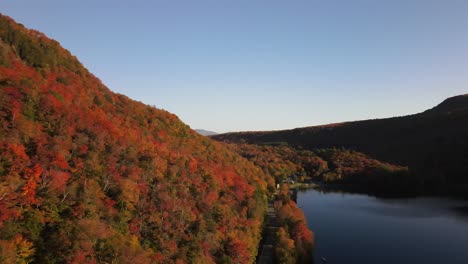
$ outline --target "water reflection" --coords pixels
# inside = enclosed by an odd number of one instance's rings
[[[464,219],[468,221],[468,206],[459,206],[452,209],[460,216]]]
[[[309,226],[315,232],[316,242],[316,263],[321,263],[320,257],[326,257],[329,263],[459,263],[468,264],[468,202],[464,201],[441,198],[383,199],[365,195],[340,192],[322,192],[313,190],[298,193],[298,204],[304,211],[307,217]]]
[[[437,198],[419,198],[403,200],[396,200],[378,199],[377,197],[375,204],[369,205],[357,205],[355,209],[364,210],[370,213],[383,215],[384,216],[402,218],[400,217],[417,218],[430,218],[454,215],[454,217],[460,216],[458,217],[468,222],[468,208],[463,205],[467,202]]]

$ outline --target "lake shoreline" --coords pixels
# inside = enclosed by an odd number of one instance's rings
[[[455,194],[451,194],[446,191],[435,191],[433,192],[428,190],[424,191],[417,190],[413,191],[389,190],[377,190],[374,188],[364,185],[360,184],[346,183],[328,183],[317,181],[309,183],[299,184],[297,190],[303,190],[314,189],[319,190],[325,192],[338,192],[354,194],[361,194],[375,197],[379,198],[398,199],[408,199],[422,197],[427,197],[450,198],[468,201],[468,194],[461,195],[457,193]]]

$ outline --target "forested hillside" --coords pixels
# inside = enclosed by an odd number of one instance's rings
[[[5,16],[0,16],[0,263],[250,263],[255,259],[266,202],[267,190],[273,188],[273,180],[250,162],[218,143],[197,134],[172,114],[143,104],[112,92],[82,66],[79,61],[57,43],[36,31],[27,29]]]
[[[315,149],[313,151],[301,149],[296,149],[290,146],[283,144],[266,145],[242,144],[238,144],[230,143],[229,147],[261,168],[267,174],[274,178],[276,182],[295,181],[302,183],[319,181],[329,184],[339,184],[342,189],[348,187],[349,190],[370,193],[378,195],[404,196],[416,194],[418,190],[417,181],[416,177],[408,172],[408,168],[376,160],[362,153],[341,148]]]
[[[411,175],[415,177],[418,190],[429,193],[443,193],[465,195],[468,191],[468,95],[462,95],[447,99],[436,107],[422,113],[413,115],[383,119],[360,121],[279,131],[247,132],[231,133],[213,136],[214,139],[226,142],[261,144],[276,144],[283,142],[295,148],[311,150],[334,148],[340,148],[361,152],[375,159],[407,167]],[[414,183],[413,179],[409,180]]]

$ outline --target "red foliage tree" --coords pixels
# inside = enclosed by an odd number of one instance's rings
[[[31,168],[27,168],[24,172],[24,176],[23,176],[26,181],[26,182],[22,189],[22,196],[23,194],[25,200],[23,201],[27,204],[34,204],[37,202],[36,197],[36,189],[39,183],[43,170],[39,164],[34,164]]]

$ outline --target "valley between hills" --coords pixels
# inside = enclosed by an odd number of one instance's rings
[[[392,118],[360,121],[279,131],[232,133],[202,136],[185,124],[174,114],[149,106],[113,92],[91,73],[68,51],[39,31],[28,29],[4,15],[0,15],[0,263],[253,263],[257,261],[266,231],[268,214],[274,212],[275,226],[270,258],[279,263],[311,263],[315,246],[313,230],[309,229],[304,212],[298,207],[295,197],[296,187],[315,185],[328,189],[338,188],[353,192],[389,197],[411,197],[426,195],[467,198],[468,186],[468,94],[449,98],[434,108],[418,114]]]

